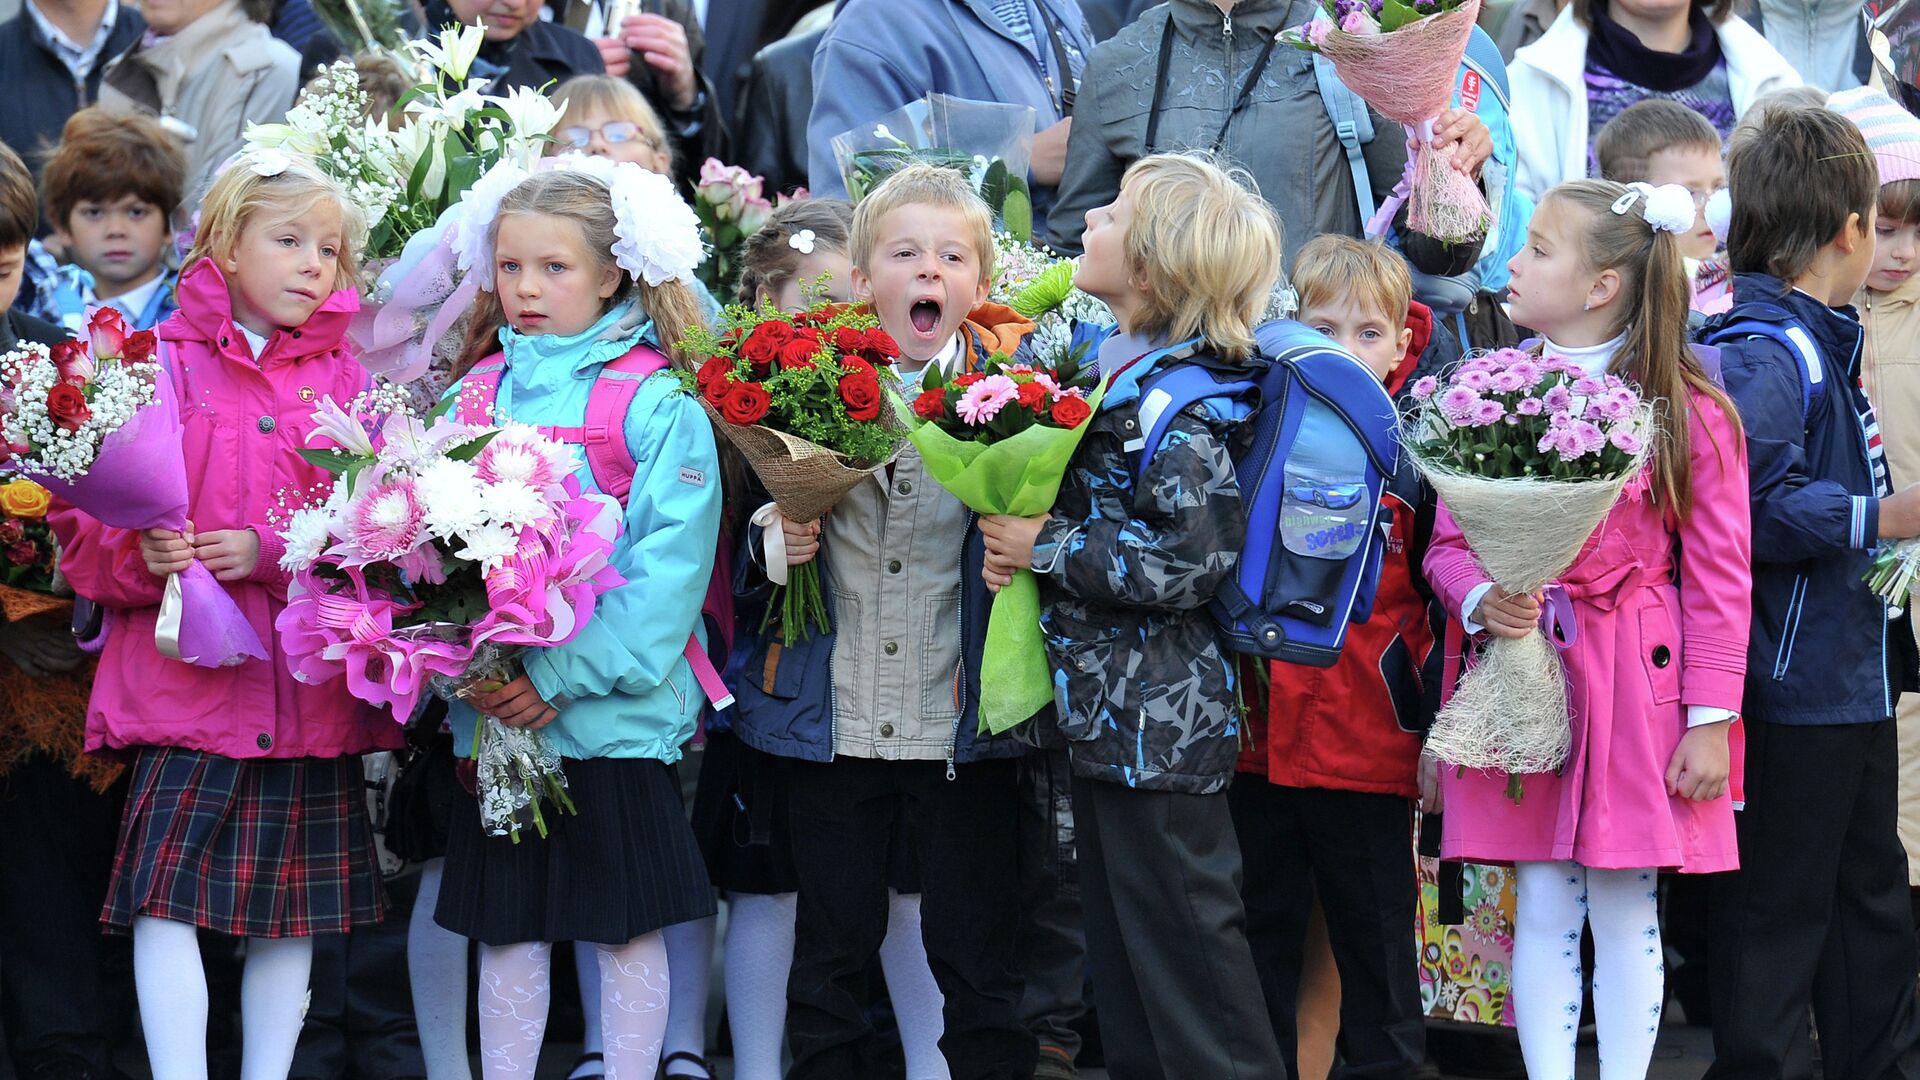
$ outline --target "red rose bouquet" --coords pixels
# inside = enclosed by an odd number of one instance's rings
[[[692,355],[705,358],[690,380],[720,433],[743,455],[774,501],[756,512],[752,520],[773,538],[778,535],[775,513],[799,524],[818,520],[853,487],[892,458],[904,436],[892,411],[883,409],[884,385],[898,385],[890,368],[900,349],[864,306],[822,304],[792,316],[766,303],[758,308],[734,307],[723,312],[718,333],[696,330],[680,345]],[[766,572],[781,596],[767,608],[769,623],[778,610],[783,638],[789,646],[828,622],[815,565],[787,568],[782,551],[769,549]]]
[[[57,550],[53,534],[45,519],[51,503],[50,492],[27,478],[0,476],[0,622],[11,622],[60,606],[66,602],[52,595],[61,590],[56,568]]]
[[[1036,515],[1051,509],[1063,477],[1103,392],[1097,381],[1083,377],[1075,356],[1052,368],[1014,363],[1003,355],[994,355],[978,370],[949,377],[930,366],[910,410],[915,418],[907,437],[919,452],[930,474],[965,505],[980,514]],[[1039,624],[1040,605],[1037,582],[1029,571],[1022,571],[994,597],[983,655],[979,714],[982,729],[997,733],[1026,720],[1052,700],[1052,683]]]

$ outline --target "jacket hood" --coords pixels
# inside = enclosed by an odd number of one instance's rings
[[[1432,309],[1419,301],[1410,301],[1406,326],[1413,331],[1408,347],[1400,362],[1385,380],[1384,388],[1390,397],[1396,397],[1413,377],[1420,358],[1435,337],[1435,322]]]
[[[182,272],[177,289],[179,309],[156,329],[159,338],[175,342],[200,341],[211,350],[246,363],[255,362],[233,321],[231,296],[225,276],[211,259],[201,258]],[[349,322],[361,305],[355,290],[345,289],[333,292],[301,327],[273,332],[257,360],[261,366],[277,362],[296,363],[341,349]]]

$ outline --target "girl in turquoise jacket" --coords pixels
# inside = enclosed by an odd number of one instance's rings
[[[617,381],[632,383],[622,432],[633,475],[608,476],[605,455],[577,472],[583,486],[623,499],[624,527],[612,561],[627,583],[602,595],[591,619],[568,644],[520,653],[521,675],[450,710],[460,753],[469,753],[476,707],[508,724],[542,730],[561,757],[575,814],[547,813],[549,836],[487,836],[477,805],[462,805],[453,824],[435,918],[443,927],[481,942],[478,1004],[484,1076],[532,1075],[546,1022],[552,942],[595,942],[600,1029],[609,1075],[652,1076],[667,1022],[668,974],[661,928],[714,914],[712,892],[670,769],[707,699],[687,657],[704,644],[700,612],[712,569],[721,512],[721,487],[711,422],[663,363],[687,328],[704,317],[690,283],[700,247],[695,219],[665,181],[632,165],[565,157],[507,192],[486,228],[474,228],[461,255],[488,288],[469,332],[462,382],[449,391],[463,402],[491,395],[496,417],[532,424],[567,442],[585,443],[594,424],[588,405]]]

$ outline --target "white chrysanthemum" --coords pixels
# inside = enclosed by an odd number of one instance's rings
[[[495,483],[487,486],[485,497],[488,516],[493,522],[517,529],[541,524],[551,519],[554,511],[539,492],[525,483]]]
[[[278,565],[288,573],[298,573],[314,565],[330,544],[329,526],[333,516],[325,506],[301,508],[292,514],[283,532],[284,552]]]
[[[486,492],[472,464],[442,457],[428,462],[416,475],[415,487],[425,507],[427,528],[434,537],[445,540],[481,527],[489,518]]]
[[[513,530],[499,525],[484,525],[463,532],[461,537],[467,545],[456,553],[457,557],[482,564],[484,569],[491,570],[517,549],[517,537]]]

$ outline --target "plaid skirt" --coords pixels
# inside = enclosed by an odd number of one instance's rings
[[[238,759],[176,747],[141,748],[134,765],[102,922],[109,932],[126,932],[137,915],[164,918],[235,936],[278,938],[343,932],[382,920],[387,905],[367,814],[360,758]]]

